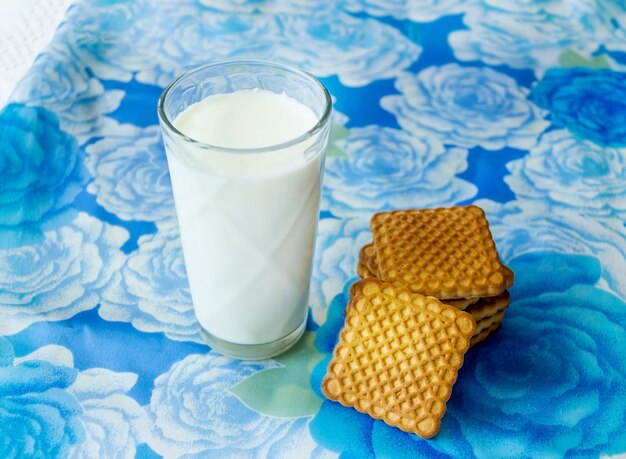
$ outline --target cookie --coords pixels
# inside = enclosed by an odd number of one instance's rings
[[[514,272],[507,266],[503,264],[503,266],[502,264],[503,274],[505,278],[505,289],[509,289],[513,286],[514,282]]]
[[[462,310],[466,310],[470,306],[474,304],[481,299],[478,297],[472,297],[468,298],[454,298],[456,299],[445,298],[439,299],[444,303],[452,306],[458,309]]]
[[[465,309],[466,312],[472,315],[477,322],[481,320],[492,316],[508,307],[510,303],[510,295],[507,289],[498,296],[481,298],[479,301]]]
[[[379,278],[378,269],[375,259],[375,249],[373,243],[368,243],[362,247],[359,253],[359,258],[356,269],[357,275],[361,278],[375,277]],[[443,302],[459,309],[464,310],[469,306],[476,303],[481,297],[459,298],[442,298],[441,293],[436,293],[432,295],[438,298]],[[512,270],[505,265],[502,265],[503,270],[503,274],[505,278],[505,289],[512,288],[514,281],[514,275]]]
[[[473,316],[476,323],[476,328],[472,337],[472,343],[475,339],[479,342],[485,340],[490,334],[484,335],[484,331],[494,325],[498,325],[503,319],[505,311],[510,304],[510,293],[506,290],[502,293],[494,297],[489,297],[481,298],[474,304],[463,311]],[[350,286],[349,293],[351,300],[355,296],[359,288],[360,283],[356,282]],[[440,300],[442,303],[447,304],[444,300]],[[476,338],[480,334],[482,338]],[[350,302],[347,307],[350,307]]]
[[[506,287],[508,274],[500,260],[484,212],[477,206],[456,207],[416,210],[399,210],[374,214],[371,220],[371,229],[379,278],[386,282],[398,282],[408,286],[412,291],[440,298],[456,299],[499,295]]]
[[[372,243],[368,243],[362,247],[359,253],[359,258],[356,269],[357,275],[362,279],[370,277],[378,277],[378,270],[375,258],[375,249]],[[478,296],[473,298],[455,299],[442,299],[443,302],[462,310],[473,304],[479,300]]]
[[[329,398],[408,432],[413,432],[425,439],[437,434],[458,372],[477,325],[471,316],[434,298],[415,293],[400,285],[390,285],[372,277],[353,284],[353,296],[347,309],[345,323],[322,385],[322,392]]]
[[[356,272],[358,276],[362,279],[363,279],[371,277],[376,277],[369,269],[367,266],[359,262],[358,264],[357,262]]]
[[[470,344],[472,347],[484,341],[488,338],[494,333],[498,330],[501,324],[501,320],[500,322],[495,322],[491,325],[480,332],[471,337]]]
[[[476,336],[480,334],[485,330],[489,329],[496,324],[500,324],[503,319],[505,314],[505,310],[502,310],[492,316],[486,317],[476,322],[476,328],[472,337]]]
[[[359,253],[359,262],[366,266],[371,274],[374,275],[371,277],[379,277],[378,270],[378,266],[376,260],[376,254],[375,249],[373,243],[370,243],[363,246]]]

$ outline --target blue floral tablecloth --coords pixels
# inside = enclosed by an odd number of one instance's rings
[[[315,457],[597,457],[626,454],[626,72],[626,5],[618,0],[444,0],[285,0],[79,1],[0,113],[0,457],[57,457]],[[197,64],[245,56],[293,64],[319,76],[335,98],[335,110],[324,185],[307,332],[297,348],[273,360],[251,363],[224,358],[202,343],[192,311],[164,151],[157,123],[156,102],[164,86],[177,74]],[[474,203],[486,210],[501,257],[517,273],[511,305],[499,332],[467,353],[438,436],[425,441],[323,398],[319,386],[338,334],[360,247],[370,240],[368,221],[373,212],[386,209],[433,207]]]

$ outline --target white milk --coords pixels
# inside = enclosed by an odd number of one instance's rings
[[[167,147],[168,160],[179,221],[184,254],[196,316],[201,326],[217,338],[239,344],[263,344],[282,338],[296,329],[306,317],[311,264],[318,213],[322,162],[320,147],[310,141],[272,152],[225,152],[187,143]],[[189,137],[210,145],[229,148],[250,148],[276,145],[294,139],[310,130],[318,119],[308,107],[285,95],[263,90],[241,90],[233,93],[210,96],[184,110],[174,121],[174,127]]]

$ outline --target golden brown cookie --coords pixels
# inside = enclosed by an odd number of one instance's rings
[[[502,266],[503,270],[503,274],[505,278],[505,289],[509,289],[513,286],[514,282],[514,272],[507,266],[503,264]]]
[[[510,293],[506,290],[500,294],[494,297],[487,297],[478,299],[476,303],[463,311],[473,316],[476,322],[476,328],[472,337],[472,344],[476,338],[479,342],[485,340],[491,333],[484,333],[487,328],[491,329],[494,325],[498,325],[503,319],[504,313],[510,304]],[[355,282],[350,286],[349,293],[351,300],[357,294],[361,282]],[[442,303],[447,304],[444,300],[440,300]],[[346,307],[350,307],[350,302]],[[480,339],[477,335],[481,335]]]
[[[372,273],[371,273],[367,266],[359,262],[360,263],[357,263],[356,271],[358,276],[362,279],[368,278],[371,277],[377,277]]]
[[[362,279],[373,277],[378,277],[378,270],[375,258],[375,249],[372,243],[368,243],[362,247],[359,253],[359,258],[356,269],[357,275]],[[441,301],[462,310],[475,303],[481,298],[478,297],[467,298],[441,299]],[[436,294],[432,296],[438,297]]]
[[[415,292],[449,299],[491,296],[499,295],[506,287],[508,281],[499,258],[484,212],[477,206],[456,207],[416,210],[401,210],[374,214],[370,220],[379,278],[386,282],[400,282]]]
[[[507,289],[499,295],[492,297],[485,297],[480,299],[479,301],[465,309],[466,312],[472,315],[477,322],[485,318],[491,317],[497,313],[506,309],[510,303],[510,295]]]
[[[367,268],[372,275],[371,277],[378,277],[378,267],[376,261],[376,256],[375,249],[372,243],[368,243],[363,246],[359,253],[359,263],[367,267]]]
[[[472,316],[433,298],[414,293],[402,286],[388,284],[372,277],[355,283],[352,289],[353,296],[348,307],[344,326],[322,385],[322,391],[327,397],[408,432],[413,432],[425,439],[437,433],[454,383],[476,326]]]
[[[491,328],[494,324],[498,324],[502,321],[505,314],[505,310],[502,310],[492,316],[486,317],[476,322],[477,324],[473,337],[481,333],[485,330]]]
[[[498,330],[502,321],[494,322],[494,323],[480,332],[471,337],[470,342],[472,347],[479,343],[484,341],[491,336],[494,332]]]
[[[439,300],[444,303],[452,306],[458,309],[462,310],[466,310],[470,306],[474,304],[481,299],[478,297],[472,297],[468,298],[453,298],[455,299],[443,298]]]

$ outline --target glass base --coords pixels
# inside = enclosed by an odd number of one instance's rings
[[[284,337],[274,341],[267,343],[251,345],[238,344],[229,342],[216,337],[200,326],[201,335],[203,338],[212,349],[226,356],[242,360],[261,360],[273,357],[283,353],[295,345],[304,333],[306,326],[307,319],[305,316],[305,320],[292,332]]]

